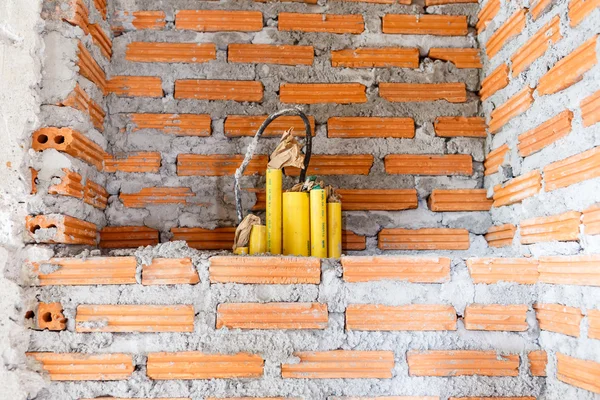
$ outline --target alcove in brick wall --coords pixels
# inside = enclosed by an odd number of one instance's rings
[[[40,286],[26,287],[26,295],[44,304],[61,303],[68,335],[34,329],[29,351],[57,381],[121,379],[128,387],[112,382],[54,383],[45,389],[54,398],[85,396],[226,398],[262,396],[315,399],[415,396],[420,399],[449,398],[592,399],[599,390],[598,291],[600,269],[596,238],[598,95],[597,1],[445,3],[342,1],[313,2],[115,1],[45,1],[44,5],[46,57],[39,128],[32,135],[32,192],[26,229],[37,243],[54,243],[55,258],[32,264]],[[230,257],[234,228],[233,175],[257,126],[267,114],[288,106],[300,106],[311,118],[314,141],[311,171],[340,189],[344,210],[344,254],[341,260]],[[264,168],[281,132],[291,125],[302,136],[301,121],[291,118],[276,125],[260,143],[243,183],[245,207],[264,217]],[[89,258],[57,258],[87,249],[99,246]],[[93,364],[89,377],[80,377],[78,363]],[[67,375],[51,372],[55,363],[65,365]],[[286,185],[291,186],[298,171],[287,171]]]

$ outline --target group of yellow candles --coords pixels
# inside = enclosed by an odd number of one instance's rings
[[[260,225],[254,225],[251,232],[248,250],[248,254],[259,254],[267,252],[274,255],[281,255],[310,256],[324,258],[336,258],[341,256],[342,220],[341,203],[337,202],[328,203],[325,189],[313,189],[309,192],[282,192],[282,169],[267,169],[266,176],[266,226]]]

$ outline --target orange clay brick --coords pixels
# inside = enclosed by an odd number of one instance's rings
[[[109,155],[104,159],[105,163],[105,167],[104,171],[110,173],[114,173],[118,171],[130,173],[158,173],[161,165],[161,154],[158,152],[134,152],[130,153],[120,153],[113,155]]]
[[[175,19],[175,28],[179,30],[191,30],[203,32],[218,32],[227,31],[250,32],[256,32],[262,30],[263,26],[263,16],[261,12],[257,11],[248,11],[208,10],[181,10],[176,12]]]
[[[440,397],[426,396],[381,396],[377,397],[330,397],[329,400],[440,400]],[[348,1],[356,1],[354,0],[345,0]]]
[[[412,229],[399,229],[385,228],[380,231],[378,235],[378,247],[382,250],[468,250],[470,246],[469,235],[468,231],[464,229],[436,228]]]
[[[358,103],[367,103],[366,88],[363,84],[357,83],[284,83],[280,85],[280,102],[285,103],[308,104],[331,103],[345,104]]]
[[[179,99],[212,100],[227,100],[241,102],[261,102],[263,98],[263,84],[259,81],[223,80],[177,80],[175,83],[175,91],[174,98]]]
[[[225,398],[221,398],[207,397],[206,400],[303,400],[299,398],[293,398],[273,397],[266,398],[246,397]],[[309,3],[313,1],[314,0],[278,0],[281,1],[285,1],[304,2]],[[261,0],[255,0],[253,1],[266,2],[266,0],[265,1]]]
[[[503,89],[508,85],[509,81],[509,69],[508,64],[504,63],[499,66],[483,80],[479,93],[481,101],[485,100],[494,94],[499,90]]]
[[[428,200],[428,205],[430,210],[435,212],[450,211],[489,211],[492,206],[493,200],[487,198],[487,191],[483,189],[434,189],[431,194]]]
[[[104,210],[107,206],[109,194],[104,187],[94,182],[87,178],[83,194],[83,199],[84,203],[92,205],[94,207]]]
[[[37,194],[38,190],[37,191],[38,177],[38,171],[31,167],[29,167],[31,178],[31,189],[30,194],[33,195]]]
[[[101,92],[106,95],[107,89],[107,83],[106,76],[104,72],[87,49],[85,47],[81,41],[78,42],[78,60],[77,65],[79,69],[79,73],[84,77],[96,85]]]
[[[468,258],[467,264],[471,277],[474,283],[494,284],[500,282],[513,282],[521,284],[534,284],[538,282],[539,275],[538,268],[538,260],[527,258]]]
[[[374,158],[373,155],[368,154],[346,155],[337,154],[339,155],[312,155],[307,172],[308,175],[368,175],[372,166]],[[298,176],[300,172],[299,168],[291,167],[285,167],[285,174],[289,176]]]
[[[110,60],[112,56],[112,42],[110,38],[102,28],[99,24],[90,24],[88,27],[93,43],[98,46],[103,56]]]
[[[194,267],[190,258],[181,258],[177,259],[165,258],[153,258],[151,265],[144,265],[142,275],[142,285],[161,285],[184,284],[196,284],[200,281],[198,273]]]
[[[490,21],[496,16],[499,11],[501,7],[501,0],[489,0],[481,7],[477,16],[478,18],[476,25],[477,32],[480,33],[485,29]]]
[[[203,63],[216,59],[216,45],[212,43],[174,43],[162,42],[158,43],[154,42],[132,42],[127,45],[125,57],[127,61],[151,63],[153,62],[170,63]]]
[[[580,309],[573,307],[569,307],[558,304],[542,304],[536,303],[533,307],[536,312],[536,317],[540,329],[543,330],[567,335],[576,337],[580,337],[580,324],[583,318],[583,315]]]
[[[509,331],[520,332],[527,331],[529,326],[526,320],[527,317],[528,305],[504,305],[494,304],[490,305],[470,304],[465,309],[464,323],[467,330],[502,331]]]
[[[385,169],[388,174],[416,175],[465,175],[470,176],[473,172],[471,155],[412,155],[392,154],[385,157],[384,161]]]
[[[193,197],[194,195],[190,188],[180,187],[151,187],[149,188],[144,188],[138,193],[127,194],[121,193],[119,197],[125,207],[134,208],[143,208],[154,205],[175,204],[187,204],[189,197]]]
[[[449,400],[538,400],[534,397],[530,397],[528,396],[526,397],[463,397],[459,398],[455,397],[450,397]]]
[[[175,227],[170,229],[173,236],[171,241],[181,240],[186,242],[189,247],[199,250],[230,250],[234,244],[235,227],[225,227],[213,229],[193,228],[175,228]]]
[[[138,400],[191,400],[193,399],[187,398],[135,398]],[[131,398],[124,398],[104,397],[96,397],[98,398],[90,399],[79,399],[82,400],[131,400]],[[210,400],[210,398],[207,398],[207,400]]]
[[[233,283],[256,284],[319,284],[321,280],[321,263],[319,258],[306,258],[281,256],[273,257],[249,257],[227,256],[210,257],[209,275],[211,283]]]
[[[149,97],[158,98],[163,97],[162,81],[160,77],[146,76],[113,76],[107,83],[107,91],[121,97]]]
[[[412,283],[442,283],[450,281],[450,258],[426,257],[373,256],[346,256],[341,258],[341,262],[343,269],[343,279],[347,282],[363,282],[387,280],[406,281]]]
[[[458,350],[448,351],[442,350],[418,351],[412,350],[407,352],[407,359],[410,376],[441,376],[441,377],[478,375],[485,376],[518,376],[519,361],[520,357],[516,354],[506,355],[500,355],[495,351]]]
[[[569,3],[568,17],[570,22],[570,26],[574,27],[578,25],[590,14],[596,9],[600,8],[600,0],[571,0]]]
[[[77,258],[53,258],[45,262],[32,263],[34,272],[37,274],[38,281],[40,286],[54,286],[58,285],[62,286],[85,285],[111,285],[132,284],[136,284],[136,267],[137,265],[135,257],[90,257],[85,259]],[[59,267],[52,272],[45,272],[44,263],[53,266]]]
[[[100,248],[136,248],[142,246],[151,246],[159,244],[159,231],[145,226],[122,226],[120,227],[104,227],[100,232]]]
[[[600,310],[594,310],[588,309],[587,311],[588,325],[589,323],[588,333],[588,337],[592,339],[600,339]]]
[[[425,0],[425,5],[427,6],[442,5],[450,4],[467,3],[476,3],[479,1],[477,0]]]
[[[342,250],[347,251],[360,251],[366,249],[366,237],[357,234],[352,231],[348,230],[342,230]]]
[[[170,353],[149,353],[147,361],[147,376],[153,380],[163,380],[214,379],[237,378],[259,378],[263,376],[264,361],[260,356],[247,353],[241,353],[228,355],[216,354],[208,354],[197,351]]]
[[[512,66],[512,74],[513,78],[517,76],[526,69],[549,49],[551,45],[555,44],[563,38],[560,32],[560,17],[557,15],[548,23],[531,36],[529,40],[516,51],[511,58]]]
[[[194,332],[194,310],[193,305],[78,305],[76,316],[76,332]]]
[[[108,0],[94,0],[94,5],[104,20],[106,20],[107,16],[107,4]]]
[[[420,84],[404,83],[387,83],[383,82],[379,84],[379,96],[391,102],[424,102],[441,100],[445,100],[452,103],[463,103],[467,101],[466,83],[424,83]]]
[[[539,350],[537,351],[532,351],[528,353],[529,368],[532,376],[545,377],[546,375],[547,355],[546,351]]]
[[[507,144],[505,144],[493,150],[488,154],[484,162],[485,171],[483,175],[490,175],[495,173],[499,171],[499,167],[503,165],[507,154],[509,152],[509,148]]]
[[[583,211],[582,222],[584,226],[584,233],[587,235],[595,235],[600,234],[600,204],[597,204]]]
[[[516,232],[516,226],[511,224],[502,224],[504,225],[494,226],[490,227],[484,237],[488,243],[488,246],[497,248],[502,247],[511,246],[513,241],[514,236]]]
[[[388,379],[392,378],[392,371],[395,364],[393,351],[363,351],[341,350],[332,350],[334,351],[314,352],[295,352],[294,356],[299,358],[300,362],[296,364],[282,364],[281,369],[283,378],[299,378],[320,379],[343,378],[347,379],[358,378],[371,378]]]
[[[544,175],[545,189],[547,192],[562,188],[600,176],[600,147],[596,147],[579,154],[572,156],[560,161],[552,163],[543,168]]]
[[[383,29],[383,33],[389,34],[425,35],[448,36],[463,36],[468,33],[467,16],[431,15],[427,14],[423,15],[415,15],[385,14],[382,19]]]
[[[583,121],[583,125],[587,127],[595,124],[600,122],[600,90],[590,96],[583,99],[580,104]]]
[[[52,185],[48,188],[48,193],[54,195],[61,195],[73,197],[83,199],[83,193],[84,187],[82,183],[82,176],[65,168],[62,169],[64,175],[60,179],[60,183]]]
[[[225,120],[224,126],[225,136],[230,137],[254,136],[261,125],[267,119],[267,115],[252,116],[238,115],[229,115]],[[273,121],[266,129],[261,137],[281,137],[286,130],[293,128],[292,135],[297,136],[304,137],[306,133],[306,129],[304,123],[300,117],[296,116],[282,116]],[[315,136],[315,120],[313,116],[308,116],[312,136]]]
[[[245,63],[291,65],[312,65],[314,58],[314,50],[313,46],[306,46],[255,44],[228,44],[228,62],[241,63]]]
[[[56,353],[37,352],[25,353],[40,363],[42,367],[48,374],[52,381],[104,381],[125,380],[129,378],[134,370],[132,355],[115,353],[109,354]]]
[[[495,108],[491,113],[491,119],[489,123],[489,129],[491,133],[497,133],[507,122],[528,110],[534,102],[533,95],[533,89],[527,86],[513,96],[503,104]]]
[[[536,170],[530,172],[515,178],[503,184],[494,186],[493,201],[494,199],[493,207],[500,207],[520,203],[522,200],[535,195],[540,192],[542,178],[540,172]]]
[[[487,135],[485,131],[486,127],[485,118],[479,117],[437,117],[433,126],[434,127],[436,136],[445,137],[455,137],[459,136],[485,138]]]
[[[167,134],[173,134],[179,136],[199,136],[206,137],[211,135],[211,118],[209,114],[159,114],[135,113],[128,115],[132,126],[132,132],[136,132],[143,129],[155,129]]]
[[[49,10],[44,10],[49,12],[48,16],[43,14],[45,19],[61,19],[72,25],[80,27],[86,35],[89,33],[88,26],[90,25],[89,20],[89,10],[85,5],[83,0],[73,0],[66,4],[62,5],[69,5],[66,7],[62,7],[58,5]]]
[[[540,257],[539,264],[539,270],[540,274],[539,281],[543,283],[569,285],[600,286],[600,255],[582,255],[580,256],[550,256]]]
[[[571,131],[571,124],[573,117],[573,112],[566,110],[534,128],[518,136],[519,143],[518,144],[519,153],[523,158],[539,151],[545,147],[568,135]]]
[[[588,71],[597,64],[596,46],[598,34],[584,43],[568,55],[559,61],[543,76],[540,79],[537,86],[537,91],[539,95],[544,95],[556,93],[567,88],[580,81],[583,77],[584,73]]]
[[[278,30],[283,31],[318,32],[323,32],[339,34],[361,34],[364,30],[364,20],[362,14],[351,14],[341,15],[316,13],[312,14],[281,12],[278,15]]]
[[[380,396],[376,397],[330,397],[329,400],[440,400],[440,397],[428,396]],[[354,0],[345,0],[348,1],[356,1]]]
[[[416,209],[418,205],[417,193],[415,189],[339,189],[335,192],[342,196],[342,211],[396,211],[410,209]]]
[[[341,1],[352,2],[370,3],[377,4],[397,4],[410,5],[412,1],[413,0],[343,0]],[[317,1],[318,0],[310,0],[313,1],[316,5]],[[295,1],[293,0],[282,0],[285,1]],[[256,0],[259,1],[261,0]]]
[[[546,217],[534,218],[521,221],[520,227],[521,241],[522,244],[528,244],[552,241],[577,241],[579,238],[579,228],[581,217],[581,213],[576,211],[571,211],[562,214]]]
[[[327,123],[327,136],[331,138],[414,138],[415,134],[414,119],[412,118],[374,117],[330,117]]]
[[[216,327],[218,329],[225,327],[231,329],[281,330],[288,329],[298,330],[301,329],[326,329],[328,325],[328,312],[326,304],[314,303],[227,303],[218,305]]]
[[[456,312],[452,306],[444,305],[415,304],[400,306],[389,306],[373,304],[357,304],[353,305],[348,305],[346,309],[346,330],[371,331],[435,331],[456,330],[456,323],[457,319]]]
[[[95,128],[102,132],[104,129],[104,121],[105,113],[101,106],[91,99],[89,95],[81,88],[79,84],[76,84],[74,90],[66,99],[56,105],[74,108],[88,115]]]
[[[166,24],[166,14],[162,11],[138,11],[130,12],[118,11],[115,15],[111,22],[112,22],[111,28],[115,34],[118,34],[126,31],[137,30],[160,30],[165,28]]]
[[[26,216],[26,230],[30,237],[37,243],[83,244],[95,246],[96,240],[97,228],[95,224],[76,218],[67,215],[57,214],[46,214],[48,215]],[[46,234],[38,237],[40,229],[46,230]]]
[[[37,323],[36,321],[37,328],[42,330],[47,329],[51,331],[61,331],[66,329],[66,325],[67,319],[64,317],[62,304],[57,302],[55,303],[39,303],[37,310]]]
[[[495,56],[509,40],[521,33],[525,27],[526,21],[527,9],[524,8],[517,11],[508,18],[489,38],[485,46],[488,57],[491,58]]]
[[[592,361],[574,358],[557,352],[556,354],[557,362],[557,379],[563,382],[595,393],[600,393],[600,363]]]
[[[385,48],[362,48],[337,50],[331,52],[331,63],[332,67],[362,68],[371,68],[375,67],[386,68],[392,67],[405,68],[419,68],[419,50],[416,48],[400,48],[389,47]]]
[[[469,48],[431,48],[429,51],[428,57],[434,59],[438,59],[451,62],[458,68],[482,68],[482,65],[479,53],[479,49]]]
[[[532,0],[530,4],[530,11],[529,11],[532,16],[532,18],[534,21],[538,19],[540,15],[550,7],[555,1],[556,0]]]
[[[244,155],[238,155],[216,154],[211,155],[189,154],[179,154],[177,158],[177,176],[226,176],[233,175],[244,159]],[[264,175],[267,167],[268,160],[268,156],[264,155],[254,155],[250,163],[243,174],[247,175],[251,175],[255,174]]]
[[[103,163],[104,159],[107,154],[100,146],[79,132],[70,128],[63,128],[49,127],[47,128],[42,128],[33,133],[32,142],[32,148],[36,151],[43,151],[47,149],[55,149],[68,154],[73,157],[80,159],[94,166],[97,170],[101,171],[103,167]]]

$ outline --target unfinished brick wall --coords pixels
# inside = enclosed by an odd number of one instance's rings
[[[548,355],[546,398],[592,398],[590,391],[599,391],[584,375],[583,371],[597,371],[600,359],[600,343],[595,339],[595,317],[599,304],[594,276],[598,270],[595,260],[598,244],[594,222],[598,198],[598,134],[600,130],[600,79],[598,31],[598,1],[540,1],[504,3],[498,0],[483,1],[478,25],[480,43],[485,52],[481,96],[491,135],[487,142],[488,152],[485,163],[485,186],[494,202],[490,212],[494,225],[485,236],[497,256],[528,256],[512,260],[504,258],[489,259],[488,265],[498,266],[498,276],[474,262],[468,267],[481,270],[483,281],[519,279],[521,283],[534,283],[534,275],[522,271],[537,266],[538,297],[534,307],[540,331],[538,342]],[[521,277],[508,278],[514,273],[518,270]]]
[[[30,328],[29,357],[53,382],[38,390],[41,398],[74,399],[106,398],[201,399],[249,398],[298,399],[594,399],[600,377],[597,230],[594,95],[599,89],[593,19],[598,17],[597,3],[586,1],[519,3],[484,2],[477,19],[478,5],[428,0],[425,5],[383,1],[225,2],[195,1],[45,1],[46,73],[42,80],[40,126],[32,135],[33,192],[26,227],[33,241],[70,246],[31,246],[22,281]],[[338,260],[231,257],[188,248],[207,250],[230,249],[234,231],[232,175],[262,116],[288,105],[300,105],[311,116],[315,146],[311,170],[340,188],[344,198],[344,253],[357,252]],[[281,130],[293,124],[302,135],[300,122],[291,118],[270,129],[244,179],[246,205],[259,213],[264,209],[263,168]],[[551,67],[572,52],[584,60],[565,81],[558,80]],[[480,58],[474,36],[476,28],[484,49]],[[80,257],[72,257],[82,244],[89,245]],[[478,98],[480,68],[485,80],[481,89]],[[533,51],[520,50],[531,39]]]
[[[310,116],[314,138],[310,171],[341,189],[344,196],[346,251],[390,249],[378,235],[382,228],[462,228],[461,234],[483,234],[490,224],[483,207],[474,212],[475,224],[463,224],[467,214],[447,214],[441,209],[429,209],[426,202],[433,189],[473,189],[482,186],[484,121],[478,114],[479,56],[474,39],[468,34],[477,5],[429,7],[367,2],[331,1],[324,8],[313,2],[170,2],[112,1],[109,21],[115,34],[110,75],[108,105],[110,116],[105,133],[116,160],[108,166],[107,189],[112,196],[106,212],[108,226],[143,226],[159,231],[161,241],[183,239],[197,249],[229,249],[235,219],[232,175],[242,159],[249,140],[266,115],[286,107],[300,107]],[[263,187],[267,156],[277,144],[276,136],[291,125],[301,137],[305,130],[299,118],[289,118],[276,124],[261,141],[243,183],[245,208],[264,216]],[[101,247],[128,247],[126,240],[116,243],[112,231],[110,244],[101,238]],[[290,169],[285,183],[289,188],[299,172]],[[450,249],[448,245],[431,243],[428,249]],[[474,211],[456,202],[453,211]],[[410,210],[411,219],[401,218],[400,211]],[[470,201],[470,192],[462,192],[463,199]],[[442,231],[451,239],[455,231]]]

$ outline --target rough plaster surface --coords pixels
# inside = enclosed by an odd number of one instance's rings
[[[0,399],[26,400],[34,397],[45,384],[40,376],[26,368],[25,352],[29,347],[30,333],[23,325],[24,305],[21,290],[12,278],[17,275],[26,254],[23,244],[23,223],[27,210],[24,198],[31,191],[27,166],[28,156],[25,150],[29,145],[28,140],[30,133],[39,123],[37,116],[40,100],[36,90],[41,78],[41,63],[43,43],[40,37],[41,24],[40,13],[40,0],[25,0],[17,2],[0,2],[0,83],[0,135],[2,139],[0,174],[0,307],[2,314],[0,321]]]

